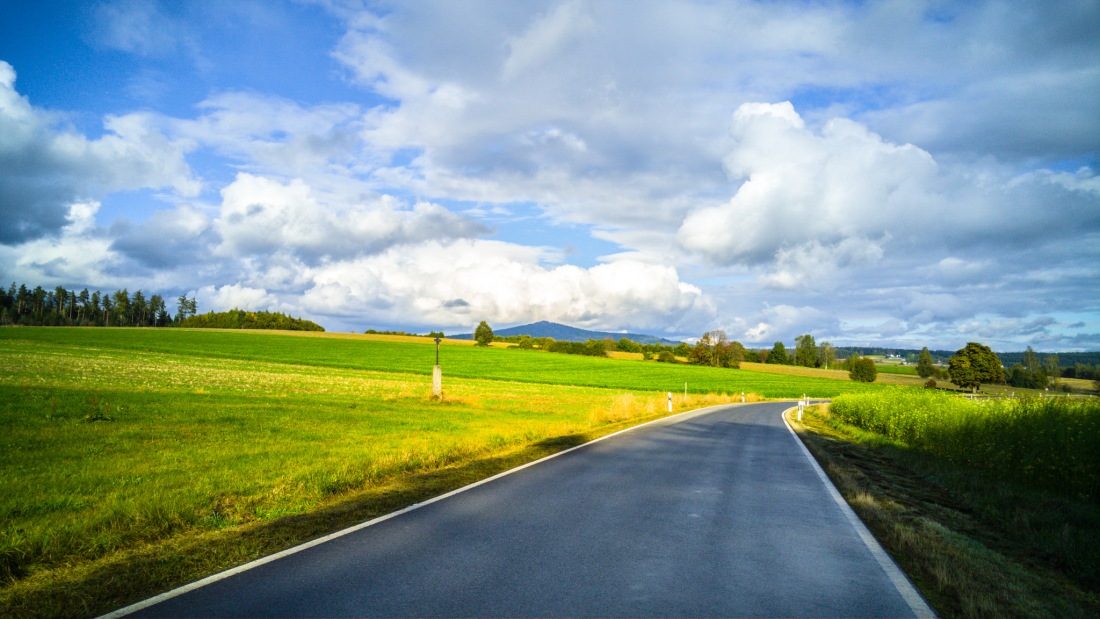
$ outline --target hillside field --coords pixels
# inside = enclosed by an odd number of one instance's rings
[[[441,402],[430,398],[430,374],[436,351],[429,338],[167,329],[0,328],[0,466],[8,473],[0,479],[0,615],[91,616],[153,593],[392,510],[599,435],[666,415],[666,391],[673,391],[676,411],[748,397],[828,396],[877,388],[846,381],[649,362],[600,359],[446,341],[441,351],[445,397]]]
[[[506,346],[479,348],[467,341],[445,340],[441,348],[441,364],[445,378],[450,377],[680,393],[687,382],[688,393],[755,393],[768,398],[830,397],[843,393],[867,391],[878,387],[847,381],[847,372],[836,372],[828,376],[731,369],[555,354]],[[29,339],[41,343],[52,343],[76,349],[89,347],[119,352],[165,353],[179,356],[295,364],[319,367],[390,372],[430,376],[435,359],[433,342],[430,338],[294,332],[267,332],[154,329],[49,328],[45,329],[0,329],[0,341]]]

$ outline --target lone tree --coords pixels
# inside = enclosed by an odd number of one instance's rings
[[[850,368],[849,375],[851,380],[858,382],[874,382],[877,377],[877,369],[872,358],[864,357],[860,358],[857,354],[853,354],[853,357],[849,359],[849,364]]]
[[[783,365],[788,365],[792,363],[787,354],[786,348],[781,341],[776,341],[770,353],[767,358],[767,363]]]
[[[818,361],[818,349],[814,337],[808,333],[800,336],[796,337],[796,348],[794,358],[796,365],[806,367],[814,367]]]
[[[922,378],[929,378],[935,373],[934,360],[928,348],[924,347],[919,354],[916,367],[918,375]]]
[[[820,344],[818,348],[818,360],[819,366],[828,369],[836,360],[836,348],[830,343],[826,341]]]
[[[1004,373],[1000,360],[990,348],[970,341],[965,348],[958,350],[954,356],[949,359],[948,373],[952,382],[962,388],[977,391],[982,383],[999,383],[1004,381]]]
[[[489,346],[492,342],[494,338],[493,331],[484,319],[479,324],[476,329],[474,334],[474,338],[479,346]]]

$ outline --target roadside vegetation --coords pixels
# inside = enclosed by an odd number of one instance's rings
[[[931,390],[894,389],[872,394],[851,394],[838,396],[831,405],[832,414],[840,421],[881,435],[959,466],[982,471],[985,475],[1018,484],[1058,492],[1074,498],[1100,501],[1100,401],[1059,398],[1036,398],[973,400]]]
[[[953,395],[908,389],[839,396],[831,406],[810,407],[802,422],[789,420],[862,519],[944,617],[1094,617],[1100,615],[1100,505],[1096,472],[1100,470],[1100,402],[1060,399],[979,402]]]

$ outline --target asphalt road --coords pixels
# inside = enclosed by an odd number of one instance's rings
[[[788,402],[714,408],[639,428],[581,448],[325,542],[190,590],[135,612],[142,617],[821,617],[909,617],[931,612],[888,558],[855,522],[780,417]]]

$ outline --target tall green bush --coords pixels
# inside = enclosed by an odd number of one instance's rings
[[[877,377],[877,369],[872,358],[856,358],[851,360],[849,375],[852,381],[873,383]]]

